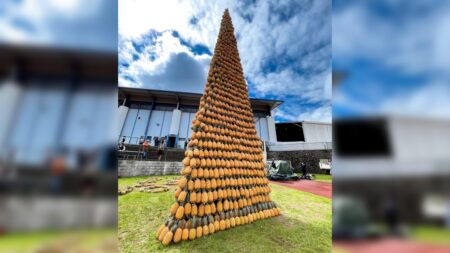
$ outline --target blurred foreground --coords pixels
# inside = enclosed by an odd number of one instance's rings
[[[62,231],[61,238],[57,231],[47,246],[62,244],[75,249],[83,240],[83,232],[79,232],[77,238],[71,235],[73,229],[89,232],[88,228],[111,228],[105,237],[111,237],[117,223],[117,165],[114,141],[114,111],[116,100],[116,55],[112,53],[89,52],[41,47],[2,45],[0,49],[0,84],[1,109],[0,138],[3,147],[0,151],[0,240],[5,240],[7,246],[10,237],[20,245],[20,238],[27,242],[27,238],[40,237],[42,232],[51,230]],[[100,246],[104,243],[99,241],[100,248],[110,250],[94,252],[111,252],[111,246]]]
[[[109,1],[59,1],[31,0],[27,1],[3,1],[0,5],[0,143],[0,245],[0,252],[116,252],[115,232],[117,225],[117,164],[115,142],[117,94],[117,4]]]
[[[27,233],[23,233],[8,235],[0,237],[0,251],[3,252],[19,253],[34,252],[45,253],[52,252],[56,253],[61,252],[111,253],[112,252],[117,252],[117,233],[116,229],[110,229],[108,230],[86,230],[52,231],[46,231]]]
[[[334,89],[333,118],[334,153],[333,159],[333,238],[336,249],[346,252],[450,252],[450,165],[450,76],[448,72],[449,48],[440,46],[450,44],[448,33],[441,29],[449,22],[450,4],[437,1],[375,1],[355,2],[333,1],[333,85]]]

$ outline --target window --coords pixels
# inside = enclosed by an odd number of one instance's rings
[[[390,156],[392,152],[387,128],[387,122],[383,119],[358,119],[356,120],[337,120],[333,121],[333,141],[336,154],[345,157],[370,156]]]
[[[276,128],[277,140],[280,142],[286,142],[305,141],[302,125],[301,123],[278,123],[276,124]]]

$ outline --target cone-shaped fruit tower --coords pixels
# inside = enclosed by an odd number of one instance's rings
[[[200,106],[192,125],[193,132],[183,162],[182,177],[179,181],[175,196],[176,200],[170,209],[170,219],[157,230],[156,236],[165,246],[172,242],[177,243],[183,240],[191,240],[237,226],[251,223],[257,220],[279,215],[280,211],[272,201],[264,164],[260,138],[257,135],[245,80],[241,65],[232,23],[227,9],[222,18],[220,30],[210,68],[206,86],[200,102]]]

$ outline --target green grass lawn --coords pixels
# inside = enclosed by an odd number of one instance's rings
[[[274,200],[282,210],[283,214],[277,217],[257,221],[250,224],[219,232],[209,236],[167,247],[163,247],[160,242],[155,239],[155,230],[167,219],[170,206],[174,200],[173,194],[174,186],[170,192],[158,193],[143,193],[134,191],[125,195],[119,196],[119,252],[261,252],[331,252],[331,200],[323,197],[272,184],[272,196]],[[130,186],[149,177],[119,178],[119,187]],[[178,176],[163,176],[159,183],[169,179],[178,178]]]
[[[441,227],[427,226],[416,226],[411,229],[411,238],[418,241],[428,243],[439,244],[450,245],[450,229]]]
[[[332,175],[318,174],[314,174],[315,178],[316,181],[323,182],[332,183]]]
[[[113,248],[117,245],[116,229],[102,229],[100,230],[83,230],[61,231],[47,231],[23,233],[17,233],[0,236],[0,252],[17,253],[23,253],[34,252],[41,250],[45,247],[62,248],[66,250],[71,249],[76,251],[73,252],[105,252],[100,250],[106,250]],[[53,252],[61,252],[59,251],[50,251]],[[108,246],[108,249],[103,248]]]

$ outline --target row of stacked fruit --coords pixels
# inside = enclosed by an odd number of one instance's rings
[[[175,203],[171,206],[169,220],[156,231],[156,238],[166,245],[184,240],[191,240],[233,227],[253,222],[257,220],[280,215],[280,211],[270,197],[271,190],[268,184],[260,139],[257,135],[247,88],[243,73],[230,16],[226,10],[222,21],[221,28],[212,60],[204,93],[200,101],[200,107],[192,123],[193,132],[183,162],[182,177],[179,181],[175,193]]]
[[[220,212],[220,214],[211,215],[211,214],[200,217],[195,216],[187,220],[187,221],[183,219],[179,220],[171,218],[164,224],[159,227],[156,233],[156,238],[162,242],[166,246],[172,242],[177,243],[181,241],[192,240],[211,234],[241,225],[243,225],[254,222],[254,221],[280,215],[280,209],[272,202],[268,203],[258,204],[250,207],[246,207],[238,210],[234,210],[226,212]]]

